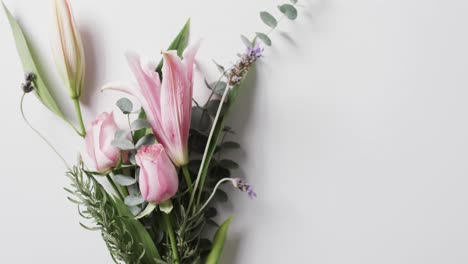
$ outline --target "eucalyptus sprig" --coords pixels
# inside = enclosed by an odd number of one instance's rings
[[[204,212],[213,194],[206,198],[208,200],[203,202],[202,199],[204,193],[216,192],[218,185],[214,188],[206,184],[206,180],[210,171],[216,161],[227,175],[224,176],[230,177],[230,169],[235,169],[239,166],[233,161],[226,161],[219,162],[220,154],[217,162],[214,156],[215,152],[227,146],[238,148],[239,144],[235,142],[225,143],[224,140],[225,136],[221,138],[222,132],[231,131],[230,127],[226,130],[225,124],[226,119],[237,97],[239,91],[242,86],[242,81],[245,77],[253,64],[245,61],[241,54],[241,61],[228,70],[224,67],[215,62],[216,66],[221,73],[217,82],[213,83],[205,82],[210,91],[212,92],[203,108],[197,102],[194,109],[192,119],[192,126],[194,130],[192,134],[192,141],[202,141],[194,146],[205,145],[205,149],[200,153],[204,155],[201,160],[195,164],[199,164],[197,171],[197,175],[194,186],[194,192],[190,198],[187,209],[183,208],[184,216],[179,233],[184,234],[189,233],[188,228],[196,223],[204,221],[205,222],[212,221],[206,216],[210,215]],[[257,32],[255,38],[252,40],[241,34],[241,39],[246,46],[257,56],[255,53],[260,51],[253,50],[258,38],[267,46],[272,46],[272,41],[269,35],[276,29],[278,25],[285,17],[291,20],[295,20],[299,16],[296,8],[297,0],[291,0],[291,4],[287,3],[278,6],[278,9],[283,15],[278,19],[268,12],[264,11],[260,12],[260,18],[270,29],[267,33]],[[219,227],[206,263],[211,264],[218,263],[222,251],[228,228],[232,218],[230,218]],[[220,174],[219,170],[209,176],[215,179]],[[210,132],[205,134],[206,127],[211,127]],[[214,95],[221,96],[221,99],[213,98]],[[191,150],[197,150],[197,148]]]

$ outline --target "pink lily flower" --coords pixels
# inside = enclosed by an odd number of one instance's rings
[[[129,65],[138,83],[137,87],[133,87],[122,83],[112,83],[105,85],[103,89],[110,89],[125,92],[134,96],[139,100],[147,115],[148,120],[157,139],[164,147],[168,155],[176,166],[182,166],[188,164],[188,140],[191,117],[193,85],[193,71],[196,53],[198,49],[198,45],[194,45],[186,49],[183,54],[183,60],[180,59],[175,51],[162,52],[164,60],[164,64],[162,70],[162,84],[158,75],[155,71],[155,67],[148,64],[142,64],[140,56],[130,53],[126,55]]]

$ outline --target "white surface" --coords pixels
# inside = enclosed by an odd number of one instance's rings
[[[268,50],[258,67],[254,85],[243,91],[231,123],[243,148],[237,159],[243,167],[240,173],[256,186],[259,198],[253,202],[237,191],[227,211],[236,214],[223,262],[229,264],[285,263],[356,264],[409,264],[468,263],[468,178],[468,127],[466,122],[468,114],[468,39],[466,33],[468,2],[460,0],[309,0],[305,5],[296,24],[286,22],[279,27],[291,37],[274,34],[274,48]],[[68,185],[60,162],[49,150],[22,122],[18,109],[22,73],[5,15],[0,11],[1,135],[1,187],[0,257],[1,263],[112,263],[99,235],[79,228],[76,207],[67,201],[62,187]],[[84,35],[89,66],[86,94],[86,117],[88,121],[99,112],[111,109],[117,94],[99,94],[98,87],[109,80],[133,80],[122,55],[129,48],[156,59],[188,17],[192,17],[193,36],[204,39],[198,62],[209,78],[214,79],[216,71],[210,62],[212,58],[227,65],[242,48],[238,35],[264,29],[256,13],[263,9],[273,10],[279,2],[270,0],[204,1],[99,1],[72,1],[76,17]],[[5,1],[30,32],[53,73],[48,37],[49,1]],[[72,160],[81,143],[69,128],[30,97],[27,101],[27,115]],[[196,89],[205,89],[199,84]]]

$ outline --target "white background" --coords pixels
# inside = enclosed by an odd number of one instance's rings
[[[243,91],[230,124],[238,132],[234,139],[243,144],[240,154],[233,154],[243,167],[238,173],[255,185],[259,198],[251,202],[243,193],[233,192],[224,217],[234,212],[235,216],[222,264],[292,263],[349,264],[389,264],[468,263],[468,124],[468,80],[466,72],[468,68],[468,1],[459,0],[303,0],[298,22],[285,21],[273,35],[274,47],[267,49],[255,75]],[[21,93],[19,87],[23,75],[5,15],[0,11],[0,146],[1,150],[0,229],[0,263],[112,263],[99,234],[86,231],[79,226],[76,207],[67,201],[62,187],[68,184],[62,165],[49,149],[22,122],[18,108]],[[72,1],[85,44],[88,66],[85,96],[85,115],[88,122],[100,112],[115,109],[114,102],[121,95],[111,93],[99,94],[101,84],[116,80],[133,81],[123,56],[127,49],[157,59],[188,17],[192,18],[193,37],[204,40],[198,58],[198,82],[202,74],[212,81],[217,77],[211,58],[229,66],[243,48],[238,36],[267,29],[258,19],[258,10],[276,11],[277,0],[143,1]],[[60,87],[51,58],[49,41],[50,1],[6,0],[7,4],[33,38],[56,86]],[[71,130],[30,96],[26,101],[26,112],[35,125],[57,145],[70,161],[74,161],[82,143]],[[66,91],[59,89],[64,106],[68,104]],[[195,88],[200,96],[205,88],[199,82]]]

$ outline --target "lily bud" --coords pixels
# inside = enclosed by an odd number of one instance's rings
[[[79,98],[81,94],[81,90],[84,82],[85,64],[84,51],[81,38],[75,23],[71,7],[68,0],[53,0],[53,9],[54,15],[53,32],[54,38],[52,44],[54,57],[59,73],[69,88],[70,96],[74,99]]]

